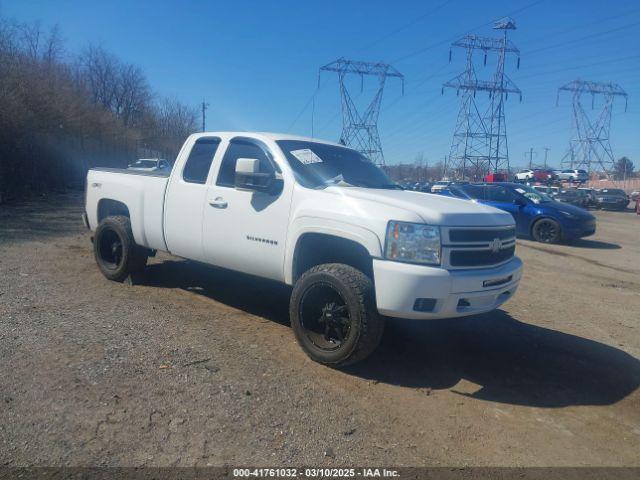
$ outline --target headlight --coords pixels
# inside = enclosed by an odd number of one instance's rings
[[[441,248],[440,231],[439,227],[421,224],[394,221],[390,221],[387,228],[385,246],[385,258],[395,261],[413,263],[439,265],[441,261]]]

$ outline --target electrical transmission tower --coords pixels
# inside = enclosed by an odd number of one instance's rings
[[[404,94],[404,76],[389,64],[354,61],[341,58],[320,68],[320,72],[327,71],[338,73],[341,97],[342,119],[342,130],[340,138],[340,143],[351,147],[359,151],[377,165],[384,166],[385,162],[377,125],[385,82],[388,77],[396,77],[402,79],[402,90]],[[376,76],[378,80],[378,88],[366,110],[361,114],[355,104],[344,79],[349,74],[361,75],[361,92],[364,87],[364,75]]]
[[[519,95],[521,101],[522,93],[504,72],[506,55],[510,52],[518,56],[517,67],[520,63],[519,50],[507,37],[507,31],[516,29],[514,20],[507,18],[494,23],[494,29],[503,31],[502,37],[498,38],[468,35],[453,43],[452,47],[464,48],[466,52],[466,67],[465,71],[443,85],[442,92],[446,88],[456,89],[458,96],[463,93],[449,157],[445,170],[446,174],[464,179],[481,180],[488,172],[509,171],[509,162],[504,109],[504,102],[510,93]],[[477,79],[474,63],[474,53],[477,49],[484,53],[484,66],[487,61],[487,55],[491,52],[497,53],[497,63],[495,73],[490,80]],[[483,110],[475,98],[478,91],[489,93],[489,105]]]
[[[598,168],[608,176],[614,165],[614,159],[610,142],[610,127],[613,102],[618,95],[625,98],[625,112],[627,108],[627,94],[618,84],[592,82],[580,80],[574,80],[559,88],[557,98],[556,105],[558,104],[559,96],[562,91],[572,92],[573,124],[573,137],[570,142],[569,149],[561,161],[563,167],[573,168],[583,168],[589,172]],[[583,94],[591,94],[591,102],[593,110],[596,95],[603,95],[604,103],[598,115],[590,117],[583,107],[581,100]]]

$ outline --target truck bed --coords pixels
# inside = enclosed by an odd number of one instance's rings
[[[115,209],[121,215],[120,205],[125,208],[131,220],[133,236],[137,244],[156,250],[167,250],[163,227],[164,221],[164,198],[171,171],[163,171],[151,172],[119,168],[107,168],[102,167],[89,169],[87,177],[87,192],[86,211],[90,229],[95,230],[102,219]]]
[[[160,177],[169,178],[171,171],[169,170],[147,171],[124,168],[98,167],[94,167],[89,170],[116,173],[136,175],[147,176]]]

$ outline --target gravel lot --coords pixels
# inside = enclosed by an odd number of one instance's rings
[[[276,284],[163,255],[153,258],[144,278],[135,286],[107,282],[94,264],[89,236],[80,221],[81,195],[49,197],[16,206],[0,206],[0,465],[109,465],[132,466],[254,465],[539,466],[640,466],[640,218],[630,212],[598,212],[598,234],[571,246],[548,246],[520,240],[517,248],[527,270],[516,297],[498,312],[464,319],[429,322],[391,321],[380,349],[369,361],[341,372],[312,363],[297,346],[287,320],[288,289]]]

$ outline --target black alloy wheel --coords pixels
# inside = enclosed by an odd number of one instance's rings
[[[558,243],[561,238],[561,227],[554,219],[544,218],[535,223],[533,227],[533,236],[535,240],[544,243]]]
[[[115,270],[122,264],[123,256],[123,241],[115,230],[107,230],[99,237],[97,247],[99,256],[102,263],[105,267],[110,269]]]
[[[319,282],[311,285],[303,294],[299,306],[299,316],[303,330],[308,339],[318,348],[325,351],[333,351],[339,349],[348,338],[351,330],[351,320],[349,311],[345,301],[340,294],[330,283]]]
[[[99,268],[105,277],[111,280],[122,282],[131,274],[141,272],[146,264],[149,250],[136,244],[132,232],[130,218],[122,216],[111,216],[102,220],[95,231],[94,242],[94,256]]]

